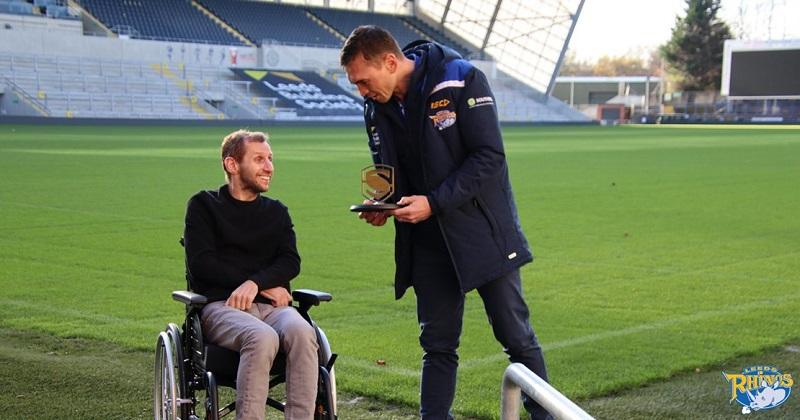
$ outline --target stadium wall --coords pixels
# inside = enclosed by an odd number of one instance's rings
[[[4,39],[10,32],[21,30],[42,30],[52,32],[82,34],[82,24],[79,20],[54,19],[30,15],[26,15],[0,14],[0,33]]]
[[[11,29],[0,29],[0,48],[0,52],[21,55],[63,56],[111,60],[180,63],[195,65],[227,67],[257,67],[278,68],[286,70],[323,70],[339,68],[338,49],[331,48],[279,45],[265,45],[261,48],[194,43],[131,39],[111,37],[84,36],[80,21],[71,21],[0,14],[0,28],[10,25]]]
[[[30,26],[9,30],[0,30],[0,52],[18,55],[65,56],[92,59],[178,63],[231,67],[248,67],[261,66],[260,56],[258,48],[248,47],[144,40],[104,37],[83,36],[82,31],[56,31],[36,26]],[[80,22],[69,21],[80,28]]]
[[[335,69],[340,68],[339,63],[339,50],[334,48],[312,47],[280,45],[263,45],[261,49],[262,56],[261,67],[288,70],[311,70],[315,71]]]

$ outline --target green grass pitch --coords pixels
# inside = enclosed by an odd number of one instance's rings
[[[797,318],[800,307],[800,128],[774,127],[505,127],[506,150],[521,221],[538,260],[523,268],[523,282],[534,325],[546,355],[552,383],[571,398],[586,398],[630,388],[738,355],[756,352],[800,337]],[[182,306],[170,299],[170,291],[184,288],[182,251],[177,241],[182,232],[186,199],[198,190],[216,188],[224,181],[218,157],[219,142],[230,128],[124,127],[44,127],[0,125],[0,326],[112,342],[131,349],[150,349],[164,324],[182,319]],[[294,286],[330,291],[335,300],[312,311],[338,353],[337,382],[342,390],[413,405],[417,401],[420,360],[413,292],[400,301],[393,301],[393,229],[369,227],[346,209],[360,200],[360,169],[370,162],[363,128],[320,128],[250,127],[271,132],[276,171],[269,195],[287,204],[294,219],[304,267]],[[480,299],[470,293],[466,306],[456,411],[482,417],[496,417],[501,374],[507,363],[487,324]]]

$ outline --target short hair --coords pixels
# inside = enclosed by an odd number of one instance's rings
[[[245,142],[257,142],[270,144],[268,134],[261,132],[253,132],[241,129],[231,133],[224,137],[221,146],[221,154],[223,170],[225,171],[226,179],[229,179],[229,174],[225,167],[224,162],[227,157],[233,157],[237,162],[241,162],[245,153]]]
[[[363,25],[355,28],[345,41],[340,53],[340,63],[343,67],[348,65],[361,53],[365,60],[375,62],[381,59],[385,53],[392,53],[399,57],[403,56],[402,50],[393,36],[386,30],[380,27],[373,25]]]

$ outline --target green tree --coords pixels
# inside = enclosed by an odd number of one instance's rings
[[[679,77],[678,87],[682,90],[717,90],[720,86],[724,40],[731,38],[731,31],[726,23],[717,18],[717,13],[721,6],[721,0],[687,0],[686,17],[677,17],[670,41],[659,49],[669,67],[676,72]]]
[[[625,56],[601,56],[598,60],[593,69],[594,75],[601,76],[643,76],[648,75],[648,71],[642,59],[637,57]]]
[[[578,59],[574,52],[568,51],[561,67],[559,75],[562,76],[589,76],[593,75],[593,65],[587,61],[581,60]]]
[[[560,71],[560,76],[639,76],[651,74],[648,67],[641,58],[630,56],[602,56],[595,62],[591,62],[577,59],[574,53],[568,52]]]

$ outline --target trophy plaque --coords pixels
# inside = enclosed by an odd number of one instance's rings
[[[396,204],[385,202],[395,193],[395,171],[392,166],[383,164],[375,164],[364,168],[361,172],[361,185],[362,195],[372,203],[354,205],[350,206],[350,211],[357,212],[372,212],[396,209],[402,207]]]

